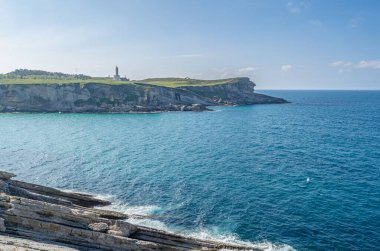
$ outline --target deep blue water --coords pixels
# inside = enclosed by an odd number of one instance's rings
[[[370,91],[262,91],[265,93],[288,99],[291,104],[230,107],[218,107],[216,112],[191,113],[129,114],[0,114],[0,168],[17,173],[19,179],[60,188],[79,190],[107,196],[119,203],[119,208],[131,213],[150,213],[156,219],[140,223],[154,225],[206,237],[235,238],[252,242],[268,242],[276,244],[278,249],[286,249],[285,243],[297,250],[380,250],[380,92]]]

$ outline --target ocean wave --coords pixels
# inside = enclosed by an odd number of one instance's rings
[[[236,234],[230,233],[229,234],[216,232],[209,229],[198,229],[191,232],[185,231],[181,233],[187,236],[200,239],[205,240],[215,241],[228,244],[234,244],[251,247],[255,247],[267,251],[297,251],[289,245],[283,244],[274,244],[268,241],[254,242],[241,240]],[[229,249],[222,249],[223,251],[227,251]]]
[[[133,224],[166,231],[166,232],[183,235],[189,237],[205,240],[215,241],[223,243],[235,244],[260,248],[266,251],[297,251],[294,248],[286,244],[275,244],[268,241],[253,242],[241,240],[238,235],[231,233],[220,233],[217,228],[210,229],[204,228],[199,228],[191,231],[168,225],[161,221],[156,219],[158,213],[165,211],[161,207],[154,205],[140,205],[142,206],[130,205],[115,201],[115,197],[111,196],[102,195],[97,197],[110,200],[114,204],[101,208],[121,212],[129,215],[130,217],[126,221]],[[227,251],[227,249],[223,249],[223,251]]]

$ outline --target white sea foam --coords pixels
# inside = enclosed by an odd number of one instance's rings
[[[110,210],[121,212],[126,214],[130,216],[127,220],[129,222],[137,225],[149,227],[167,231],[172,232],[169,227],[166,226],[164,222],[151,218],[154,213],[163,210],[159,207],[154,205],[148,205],[134,206],[123,203],[115,202],[113,204],[105,207],[100,208]]]
[[[160,211],[161,208],[157,206],[151,205],[134,206],[123,203],[117,202],[113,202],[113,201],[109,199],[112,203],[111,205],[104,207],[100,207],[103,209],[111,210],[121,212],[129,215],[133,217],[134,216],[147,216],[151,215],[155,212]]]
[[[266,251],[297,251],[290,246],[285,244],[281,244],[277,245],[272,243],[268,241],[256,242],[242,241],[237,235],[232,233],[228,234],[224,233],[218,233],[214,231],[211,231],[207,229],[200,229],[193,232],[183,233],[188,236],[205,240],[216,241],[224,243],[235,244],[250,247],[254,247],[262,249]],[[227,250],[226,248],[222,250]]]
[[[112,202],[112,203],[117,201],[115,196],[107,194],[96,194],[88,192],[82,192],[77,190],[69,189],[58,189],[64,192],[71,193],[76,193],[86,195],[92,196],[99,199],[106,200]]]
[[[283,244],[274,244],[268,241],[254,242],[242,241],[236,234],[230,233],[229,234],[223,233],[218,233],[217,227],[212,230],[204,228],[201,228],[191,231],[168,226],[163,222],[154,218],[154,214],[163,210],[160,207],[153,205],[134,206],[118,202],[111,196],[102,195],[97,198],[107,199],[113,202],[113,204],[105,207],[100,207],[103,209],[113,210],[128,214],[130,217],[127,221],[134,224],[147,227],[163,230],[172,233],[180,234],[186,236],[200,239],[240,245],[250,247],[255,247],[260,248],[266,251],[297,251],[289,245]],[[226,251],[228,249],[222,249]]]

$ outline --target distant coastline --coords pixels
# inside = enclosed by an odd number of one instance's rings
[[[234,105],[270,104],[288,103],[283,99],[255,93],[255,83],[246,77],[215,80],[200,80],[185,78],[155,78],[138,81],[117,80],[110,78],[94,78],[83,75],[74,75],[59,73],[51,73],[42,71],[16,70],[17,71],[0,76],[0,112],[55,112],[88,113],[138,113],[172,111],[202,111],[209,110],[207,106]]]

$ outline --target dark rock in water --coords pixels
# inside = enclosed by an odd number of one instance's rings
[[[66,192],[51,188],[9,179],[9,173],[0,172],[0,177],[6,177],[0,179],[2,183],[0,193],[0,247],[11,250],[113,250],[117,251],[138,250],[152,251],[157,250],[218,250],[222,249],[243,250],[265,250],[261,247],[230,244],[187,237],[151,228],[136,225],[123,221],[131,216],[117,212],[93,208],[97,205],[111,204],[87,194]]]
[[[0,179],[4,179],[6,180],[10,179],[14,177],[16,177],[16,175],[8,172],[3,172],[5,171],[1,172],[0,173]]]
[[[197,104],[194,104],[191,106],[191,110],[194,111],[204,111],[205,109],[205,107],[201,105]]]
[[[97,83],[77,84],[0,84],[0,112],[62,112],[85,113],[93,112],[100,113],[156,112],[165,111],[203,111],[208,110],[207,106],[225,105],[286,103],[285,100],[254,93],[255,84],[247,78],[238,78],[225,83],[213,85],[187,86],[172,88],[141,83],[112,85],[113,84],[101,84]]]

